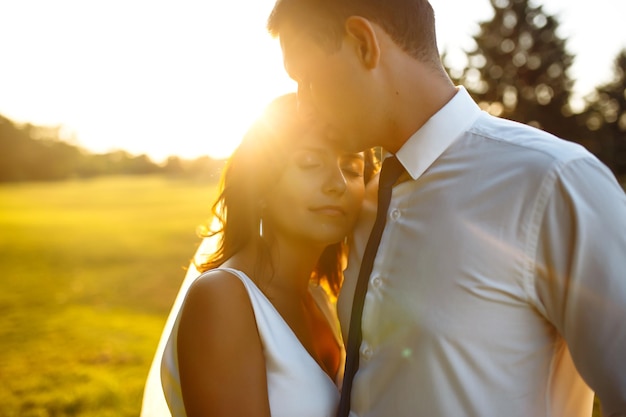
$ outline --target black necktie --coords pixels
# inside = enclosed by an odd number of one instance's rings
[[[350,410],[351,391],[353,378],[359,366],[359,351],[362,339],[361,316],[369,279],[380,241],[385,225],[393,186],[404,171],[403,167],[395,156],[384,159],[379,178],[378,203],[376,219],[365,249],[355,289],[352,307],[347,348],[346,349],[346,362],[341,397],[337,417],[348,417]]]

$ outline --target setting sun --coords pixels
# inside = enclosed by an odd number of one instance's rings
[[[251,122],[272,98],[296,88],[283,71],[279,44],[266,33],[265,20],[273,5],[273,0],[249,2],[243,7],[239,4],[188,1],[176,2],[127,1],[117,0],[97,4],[75,0],[46,1],[26,0],[4,4],[0,25],[0,38],[10,39],[3,54],[11,65],[0,65],[0,114],[18,122],[42,125],[63,126],[62,134],[88,150],[99,152],[121,149],[137,154],[146,153],[158,161],[172,155],[190,158],[207,154],[217,159],[230,154]]]
[[[93,153],[121,149],[134,154],[147,154],[157,162],[174,155],[189,159],[205,154],[221,159],[229,155],[250,123],[275,96],[295,90],[295,84],[285,75],[278,41],[270,37],[264,27],[275,0],[258,0],[242,2],[115,0],[104,2],[87,2],[80,0],[21,0],[3,2],[0,17],[0,38],[4,39],[0,75],[0,114],[16,122],[61,127],[61,135]],[[578,96],[588,93],[593,86],[608,80],[613,60],[620,48],[626,46],[626,39],[610,32],[612,27],[617,27],[621,14],[614,9],[626,7],[611,0],[598,0],[592,10],[563,0],[540,1],[550,12],[562,17],[563,29],[577,58],[571,70]],[[487,0],[472,3],[446,0],[431,0],[438,19],[438,38],[441,49],[449,52],[451,59],[471,46],[471,38],[480,20],[488,19],[491,8]]]

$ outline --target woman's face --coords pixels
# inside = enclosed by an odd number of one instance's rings
[[[364,159],[362,153],[345,153],[318,134],[311,133],[304,137],[297,138],[298,144],[288,157],[283,172],[264,200],[265,204],[262,215],[264,228],[269,227],[275,238],[287,240],[294,244],[311,244],[317,246],[326,246],[343,240],[353,227],[360,211],[364,193]]]

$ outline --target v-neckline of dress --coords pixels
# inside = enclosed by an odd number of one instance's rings
[[[336,386],[336,374],[334,378],[326,372],[320,364],[304,346],[291,327],[286,321],[274,305],[265,294],[245,272],[237,269],[224,267],[219,269],[225,270],[235,274],[238,272],[245,278],[262,297],[263,300],[270,306],[272,311],[277,315],[284,326],[288,329],[289,333],[299,347],[324,375]],[[319,304],[317,297],[316,297],[311,294],[316,306],[322,313],[327,320],[328,320],[327,316]],[[312,291],[309,287],[309,293]],[[335,342],[339,342],[336,339]]]

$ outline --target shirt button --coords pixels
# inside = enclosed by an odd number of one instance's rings
[[[361,354],[364,360],[369,361],[371,358],[373,354],[373,351],[369,346],[365,345],[362,349]]]
[[[401,216],[401,211],[397,209],[393,209],[390,214],[392,220],[398,220]]]
[[[382,278],[378,276],[377,276],[372,279],[372,284],[374,288],[380,288],[382,284]]]

